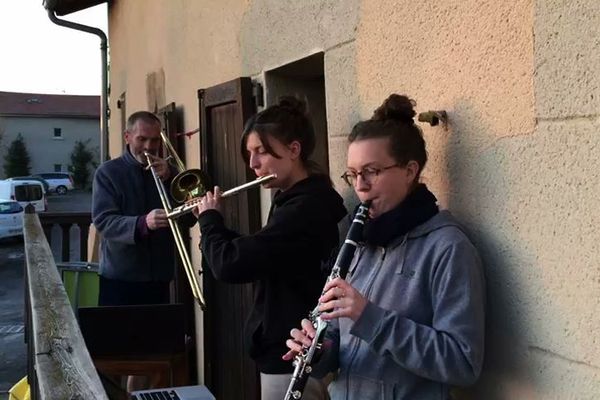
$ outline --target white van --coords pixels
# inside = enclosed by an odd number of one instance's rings
[[[18,202],[11,200],[0,199],[0,239],[22,236],[23,234],[23,208]]]
[[[18,202],[24,209],[28,204],[32,204],[35,208],[35,212],[42,212],[47,210],[47,202],[44,191],[43,185],[39,181],[31,180],[20,180],[16,181],[6,180],[0,180],[0,198],[14,200]]]

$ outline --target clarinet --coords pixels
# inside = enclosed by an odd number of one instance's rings
[[[302,352],[295,356],[294,363],[295,368],[287,391],[284,400],[297,400],[302,398],[305,386],[312,371],[312,365],[315,355],[321,348],[329,322],[322,319],[318,310],[320,302],[309,315],[310,320],[316,331],[310,347],[303,347]],[[356,249],[361,238],[364,225],[368,217],[368,212],[371,201],[369,200],[360,205],[355,215],[345,240],[339,252],[331,272],[327,279],[327,283],[340,276],[343,280],[346,276],[348,271]]]

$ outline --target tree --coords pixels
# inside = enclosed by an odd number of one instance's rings
[[[30,158],[22,135],[19,133],[17,137],[9,146],[6,154],[4,158],[4,173],[6,177],[22,176],[30,174]]]
[[[3,146],[2,143],[4,138],[5,130],[6,129],[5,126],[4,118],[0,117],[0,151],[3,150]]]
[[[76,141],[74,148],[70,156],[71,164],[68,168],[73,175],[74,185],[79,188],[86,188],[88,183],[90,172],[89,165],[94,161],[94,154],[87,148],[88,140],[86,142]]]

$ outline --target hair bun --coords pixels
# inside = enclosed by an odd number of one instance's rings
[[[302,115],[306,115],[307,107],[305,102],[293,96],[283,96],[278,99],[278,105],[282,108],[287,109],[291,111],[296,112]]]
[[[371,120],[395,120],[404,122],[410,124],[414,123],[413,117],[417,114],[414,109],[416,102],[404,95],[392,94],[384,101],[382,105],[375,110]]]

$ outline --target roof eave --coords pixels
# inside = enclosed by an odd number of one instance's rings
[[[86,9],[103,3],[107,3],[109,0],[43,0],[43,4],[46,9],[54,11],[58,16],[62,16]]]

